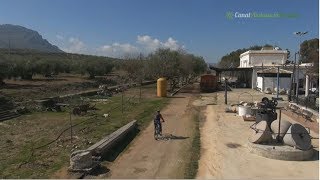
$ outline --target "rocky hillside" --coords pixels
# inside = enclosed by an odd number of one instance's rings
[[[0,48],[5,48],[5,49],[9,48],[14,49],[32,49],[37,50],[43,52],[55,52],[59,53],[64,52],[58,48],[58,47],[51,44],[45,39],[43,39],[41,35],[37,32],[33,30],[20,26],[16,25],[4,24],[0,26]]]

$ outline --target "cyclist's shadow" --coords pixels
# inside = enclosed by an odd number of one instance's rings
[[[178,136],[171,134],[163,134],[162,137],[158,138],[158,140],[182,140],[187,139],[190,137]]]

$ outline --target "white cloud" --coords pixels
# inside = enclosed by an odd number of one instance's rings
[[[98,54],[101,55],[109,56],[114,57],[120,57],[127,54],[134,54],[138,52],[138,48],[135,46],[128,43],[121,44],[119,43],[114,43],[110,45],[104,45],[99,48],[98,49]]]
[[[154,39],[151,37],[147,35],[143,35],[143,36],[138,35],[137,38],[137,43],[141,44],[145,49],[149,51],[153,51],[159,48],[160,48],[162,43],[157,39],[156,38]]]
[[[173,50],[177,50],[181,47],[178,45],[178,41],[173,39],[172,37],[169,37],[167,41],[163,43],[163,44],[165,48],[169,48]]]
[[[64,37],[61,35],[57,34],[56,37],[58,40],[64,40]]]
[[[167,41],[163,42],[162,42],[156,38],[152,38],[151,36],[147,35],[141,35],[143,36],[138,35],[137,38],[137,43],[141,45],[148,51],[153,51],[159,48],[168,48],[172,50],[177,50],[184,47],[183,45],[179,45],[177,40],[176,40],[171,37],[169,37]]]
[[[68,47],[63,49],[65,51],[71,53],[85,53],[87,50],[86,44],[79,39],[78,38],[70,37],[68,41]]]
[[[153,52],[159,48],[168,48],[172,50],[185,49],[184,45],[180,45],[178,41],[171,37],[170,37],[165,41],[161,41],[148,35],[138,35],[136,42],[132,44],[128,43],[121,43],[117,42],[110,44],[106,44],[99,47],[88,47],[88,45],[79,38],[73,37],[68,38],[61,35],[56,35],[56,37],[62,44],[61,50],[71,53],[88,54],[115,57],[123,57],[127,55],[136,55],[140,53],[149,54],[147,53]]]

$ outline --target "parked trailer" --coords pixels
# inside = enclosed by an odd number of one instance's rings
[[[202,92],[212,92],[217,90],[218,84],[218,77],[214,75],[208,74],[204,75],[202,75],[200,81],[200,88]]]

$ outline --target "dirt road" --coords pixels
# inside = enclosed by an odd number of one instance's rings
[[[201,99],[217,99],[217,105],[208,105],[205,112],[206,116],[206,120],[200,129],[201,139],[201,153],[197,178],[203,178],[234,179],[269,179],[273,178],[304,179],[318,179],[319,175],[318,167],[319,163],[318,157],[316,157],[312,160],[308,161],[285,161],[269,159],[250,153],[247,147],[248,138],[250,134],[249,127],[253,122],[244,122],[238,115],[231,113],[224,113],[224,98],[222,93],[218,93],[215,95],[206,95],[207,97]],[[236,92],[230,92],[229,97],[232,102],[237,101],[239,92],[235,91]],[[318,139],[312,141],[313,145],[319,150]],[[262,98],[258,93],[254,98],[254,100],[258,100]],[[292,121],[288,116],[283,115],[282,118]],[[319,136],[314,133],[310,134],[315,137]],[[241,97],[245,100],[247,97]],[[256,92],[250,92],[253,94]]]
[[[185,158],[192,143],[193,129],[194,125],[192,122],[192,117],[188,109],[194,95],[188,92],[184,93],[183,92],[178,94],[172,99],[167,107],[161,111],[165,121],[163,125],[163,134],[170,139],[168,140],[160,140],[156,141],[153,136],[154,130],[152,121],[149,126],[144,130],[140,134],[131,144],[129,148],[125,151],[113,162],[108,166],[110,173],[106,178],[184,178],[184,171],[188,158]]]

